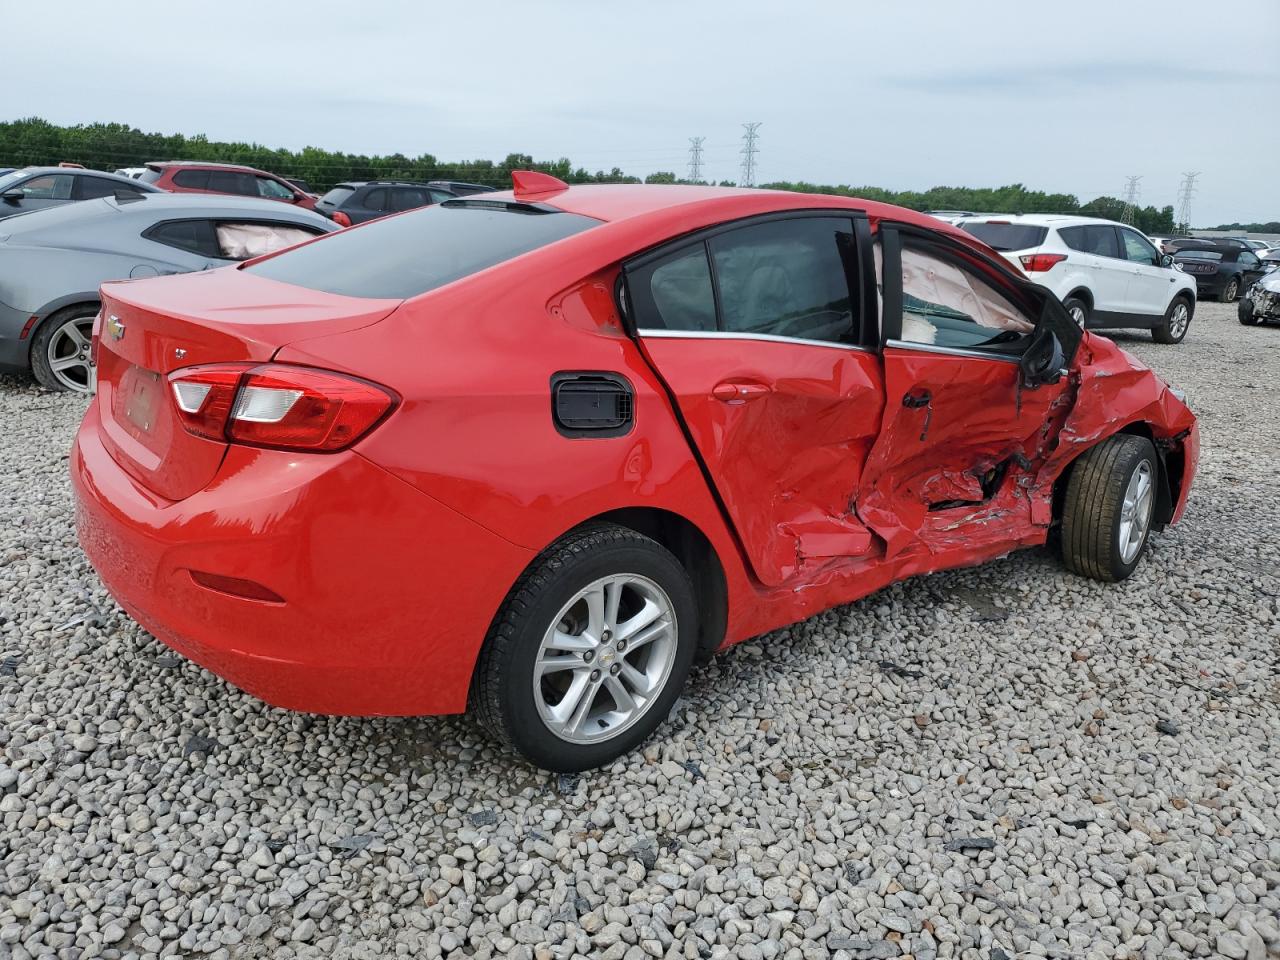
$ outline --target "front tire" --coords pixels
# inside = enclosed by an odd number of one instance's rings
[[[686,679],[695,652],[697,628],[694,592],[689,576],[678,560],[656,541],[616,524],[594,523],[569,534],[545,550],[514,585],[495,618],[473,674],[469,709],[494,737],[536,765],[557,772],[575,772],[604,765],[641,744],[666,718]]]
[[[1120,434],[1102,441],[1083,454],[1073,465],[1066,492],[1062,516],[1061,547],[1064,563],[1072,572],[1098,580],[1114,582],[1124,580],[1132,573],[1146,550],[1155,507],[1159,466],[1153,444],[1144,437]]]
[[[1240,299],[1237,310],[1238,319],[1241,324],[1248,326],[1256,326],[1260,321],[1255,312],[1252,300],[1247,298]]]
[[[1177,297],[1170,304],[1161,323],[1152,329],[1152,337],[1155,342],[1163,344],[1175,344],[1181,342],[1187,333],[1191,320],[1191,306],[1185,298]]]
[[[1228,280],[1220,295],[1221,302],[1228,303],[1233,302],[1236,298],[1239,292],[1240,283],[1238,277],[1233,277]]]
[[[34,378],[47,390],[91,393],[93,386],[91,359],[92,327],[98,308],[94,305],[82,305],[67,308],[48,317],[38,328],[31,342],[31,367]]]

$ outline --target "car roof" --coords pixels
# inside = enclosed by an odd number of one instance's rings
[[[1005,222],[1037,226],[1058,227],[1079,225],[1102,224],[1117,226],[1127,225],[1103,218],[1064,214],[1012,214],[1008,215],[994,214],[970,218],[964,222],[969,223]]]
[[[171,161],[148,161],[145,166],[152,169],[161,169],[169,167],[175,167],[213,169],[219,169],[242,172],[263,173],[268,172],[248,165],[220,162],[188,160],[173,160]]]
[[[250,220],[262,219],[310,225],[330,229],[334,228],[333,222],[313,211],[267,199],[211,194],[170,193],[161,191],[133,199],[100,198],[17,215],[0,223],[0,233],[11,235],[46,229],[55,230],[61,225],[73,232],[86,222],[103,218],[111,211],[129,215],[129,222],[140,218],[154,222],[176,218],[235,217]]]
[[[59,174],[76,177],[83,176],[90,176],[120,181],[145,192],[150,191],[161,192],[158,188],[111,172],[85,168],[72,168],[52,166],[30,166],[16,169],[12,172],[27,175]]]

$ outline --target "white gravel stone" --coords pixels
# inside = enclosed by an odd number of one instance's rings
[[[1045,550],[1026,551],[976,569],[918,578],[736,648],[697,670],[670,720],[644,749],[583,777],[551,777],[515,762],[463,719],[371,720],[299,716],[267,707],[170,652],[120,613],[76,548],[65,454],[85,401],[0,378],[0,663],[0,954],[17,957],[206,955],[224,960],[407,957],[816,960],[888,957],[1270,958],[1280,956],[1280,591],[1279,329],[1237,325],[1232,305],[1201,304],[1185,344],[1163,348],[1137,332],[1115,336],[1184,391],[1202,419],[1202,467],[1184,524],[1161,533],[1133,579],[1116,586],[1070,577]]]

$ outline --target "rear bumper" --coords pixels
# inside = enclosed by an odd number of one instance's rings
[[[354,453],[309,456],[231,446],[216,479],[203,491],[176,503],[159,499],[119,468],[102,444],[97,402],[91,405],[75,441],[70,464],[80,544],[110,592],[133,618],[167,645],[249,693],[275,706],[317,713],[357,715],[425,715],[464,711],[473,664],[496,609],[533,553],[501,539]],[[244,598],[196,584],[192,570],[244,579],[266,586],[284,600],[279,603]]]

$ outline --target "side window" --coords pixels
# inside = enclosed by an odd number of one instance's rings
[[[255,176],[257,194],[266,199],[293,201],[294,193],[278,181],[267,177]]]
[[[211,222],[204,220],[163,221],[143,233],[147,239],[200,256],[215,258],[219,256]]]
[[[371,190],[366,194],[362,204],[365,209],[377,211],[384,211],[388,209],[388,191],[384,188],[379,188]]]
[[[66,175],[46,175],[33,178],[20,185],[25,199],[36,200],[70,200],[72,195],[73,178]]]
[[[270,253],[312,238],[318,234],[314,232],[288,223],[259,222],[253,223],[217,222],[216,227],[217,258],[240,261]]]
[[[86,200],[107,197],[113,197],[124,185],[120,182],[92,176],[77,177],[77,191],[79,199]]]
[[[722,329],[727,332],[761,334],[845,343],[853,342],[853,310],[845,265],[852,262],[855,246],[850,219],[813,217],[764,222],[713,237],[707,242],[714,266]]]
[[[1261,266],[1261,262],[1256,255],[1250,252],[1241,252],[1237,258],[1239,263],[1246,269],[1255,269]]]
[[[435,190],[430,190],[429,193],[431,198],[430,202],[435,203],[442,202],[453,198],[454,194],[443,191]]]
[[[1121,229],[1126,259],[1132,262],[1143,263],[1150,265],[1155,265],[1159,263],[1159,257],[1154,248],[1144,237],[1131,230]]]
[[[396,188],[391,191],[392,209],[396,211],[404,211],[418,208],[431,202],[426,191],[418,188]]]
[[[1115,228],[1109,225],[1087,225],[1060,229],[1059,233],[1070,248],[1089,254],[1118,259],[1122,258]]]
[[[674,252],[639,270],[629,279],[628,288],[635,301],[638,327],[645,329],[692,331],[713,331],[717,330],[715,304],[710,269],[704,243],[697,243]]]
[[[173,179],[174,185],[186,188],[204,190],[209,188],[210,172],[206,170],[187,170],[183,169],[175,173]]]
[[[227,194],[249,196],[258,196],[258,190],[255,176],[236,171],[212,170],[209,174],[209,190]]]
[[[1073,250],[1084,252],[1088,251],[1085,245],[1085,227],[1081,226],[1061,228],[1058,231],[1059,236],[1067,247]]]
[[[1015,343],[1033,330],[1035,324],[1006,297],[972,271],[949,258],[930,251],[904,246],[901,253],[903,308],[901,340],[905,342],[968,349]]]

